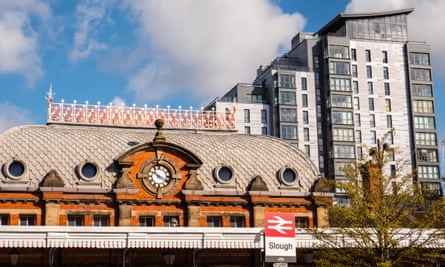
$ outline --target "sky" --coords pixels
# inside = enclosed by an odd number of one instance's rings
[[[269,63],[276,57],[289,50],[291,38],[300,31],[315,32],[340,13],[381,11],[390,9],[415,8],[414,12],[408,16],[409,39],[413,41],[425,41],[432,46],[432,59],[439,134],[441,140],[445,140],[445,109],[440,105],[445,98],[445,35],[441,33],[441,25],[445,25],[445,1],[441,0],[252,0],[27,0],[0,0],[0,96],[0,132],[17,125],[46,123],[47,106],[45,97],[50,85],[55,93],[54,102],[60,102],[63,98],[67,102],[95,102],[143,106],[178,106],[199,108],[227,91],[239,82],[252,82],[258,65]]]

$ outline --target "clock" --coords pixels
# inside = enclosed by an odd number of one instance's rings
[[[169,183],[171,179],[171,174],[168,168],[162,165],[156,164],[149,169],[148,174],[148,179],[151,185],[152,185],[157,188],[161,188],[167,186]]]

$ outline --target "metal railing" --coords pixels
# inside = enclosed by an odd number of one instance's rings
[[[48,114],[47,123],[54,123],[79,124],[130,127],[153,128],[155,120],[160,119],[164,120],[164,127],[171,128],[200,129],[231,130],[235,130],[235,108],[224,113],[213,111],[215,110],[193,109],[191,106],[189,109],[175,108],[168,106],[164,109],[157,106],[153,108],[146,105],[142,107],[136,107],[136,105],[128,106],[116,106],[111,103],[107,105],[103,105],[99,102],[96,104],[89,104],[88,101],[82,104],[73,101],[73,103],[66,103],[62,100],[59,104],[48,100]]]

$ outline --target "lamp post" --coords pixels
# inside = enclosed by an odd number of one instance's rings
[[[15,248],[9,253],[10,259],[10,261],[12,266],[16,266],[17,265],[20,254]]]

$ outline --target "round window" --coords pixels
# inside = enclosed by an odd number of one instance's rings
[[[287,183],[291,183],[295,182],[296,178],[296,175],[293,170],[289,169],[286,169],[283,173],[283,180]]]
[[[224,166],[220,168],[218,172],[218,177],[219,177],[221,181],[226,182],[230,181],[233,175],[231,169],[225,166]]]
[[[22,176],[25,172],[25,168],[24,164],[20,161],[12,161],[8,167],[8,171],[9,175],[14,177],[16,178]]]
[[[81,168],[81,172],[82,176],[88,179],[90,179],[94,178],[97,174],[98,171],[96,165],[95,165],[91,163],[85,163]]]

